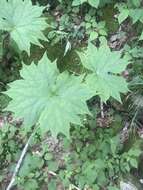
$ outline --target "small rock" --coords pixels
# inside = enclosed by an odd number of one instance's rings
[[[143,183],[143,179],[141,179],[139,180],[142,185]]]
[[[4,120],[1,116],[0,118],[0,127],[1,129],[4,125]]]
[[[137,187],[130,182],[126,182],[128,183],[121,181],[120,184],[120,189],[123,190],[138,190]]]

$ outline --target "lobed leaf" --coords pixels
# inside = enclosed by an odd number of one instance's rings
[[[92,94],[87,90],[85,85],[82,82],[83,76],[78,77],[70,75],[66,71],[60,74],[55,62],[52,64],[45,54],[41,60],[40,60],[38,66],[33,63],[29,66],[24,65],[20,73],[22,78],[11,83],[10,88],[6,93],[12,100],[9,104],[6,110],[14,112],[16,118],[24,118],[24,124],[26,127],[30,127],[37,123],[40,124],[41,131],[44,133],[50,130],[55,137],[60,132],[68,136],[69,136],[70,123],[81,125],[80,115],[86,114],[90,114],[87,106],[86,101],[92,97]]]
[[[1,10],[0,13],[0,30],[8,31],[9,32],[11,37],[17,44],[20,50],[25,51],[29,54],[30,54],[30,45],[31,43],[36,45],[41,46],[41,44],[38,40],[47,40],[42,31],[47,27],[47,24],[45,18],[41,18],[41,17],[44,7],[40,7],[36,5],[32,5],[32,4],[31,0],[1,0],[0,3]]]
[[[99,94],[99,95],[104,102],[105,102],[111,97],[112,97],[121,102],[120,93],[126,93],[128,90],[127,84],[125,80],[121,75],[121,73],[125,70],[127,65],[129,64],[128,60],[121,58],[121,53],[119,52],[111,52],[110,48],[107,46],[101,46],[98,50],[94,45],[90,44],[85,52],[82,52],[78,53],[80,57],[82,63],[84,67],[88,69],[91,73],[87,75],[86,80],[87,85],[90,89],[92,91]]]

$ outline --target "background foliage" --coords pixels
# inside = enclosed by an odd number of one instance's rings
[[[14,190],[55,190],[122,190],[125,185],[130,184],[138,189],[142,189],[142,145],[143,123],[142,117],[143,105],[142,77],[143,69],[142,61],[143,19],[142,8],[143,4],[141,0],[128,0],[124,1],[104,0],[32,0],[0,0],[0,123],[0,189],[6,189],[21,153],[31,133],[34,134],[25,157],[19,171],[14,184]],[[34,133],[35,125],[38,127]]]

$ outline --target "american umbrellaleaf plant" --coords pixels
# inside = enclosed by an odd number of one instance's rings
[[[81,59],[82,65],[90,71],[88,74],[79,76],[71,75],[67,71],[60,73],[57,67],[56,62],[52,62],[48,59],[46,53],[37,65],[33,63],[29,66],[23,64],[22,70],[20,71],[21,79],[13,82],[9,85],[10,87],[5,93],[12,99],[9,104],[6,110],[13,112],[15,117],[23,119],[23,123],[25,127],[29,128],[38,123],[42,132],[51,131],[55,137],[58,133],[62,133],[69,137],[70,124],[82,125],[80,116],[84,114],[90,114],[86,101],[93,97],[94,95],[98,94],[102,101],[106,102],[111,97],[112,97],[121,102],[120,93],[126,93],[128,90],[127,83],[121,74],[129,63],[126,59],[121,57],[121,52],[112,52],[108,46],[96,48],[93,44],[90,43],[86,51],[78,53]],[[42,32],[47,26],[45,18],[41,17],[44,7],[40,7],[32,4],[30,0],[0,0],[0,7],[3,7],[0,12],[0,29],[9,32],[11,37],[17,44],[21,51],[25,50],[30,55],[30,47],[31,43],[41,46],[39,39],[40,40],[47,40]]]
[[[78,54],[84,67],[90,71],[90,75],[89,73],[86,78],[86,83],[90,90],[95,93],[98,93],[102,101],[106,102],[110,97],[112,97],[118,101],[121,102],[120,93],[126,93],[128,90],[127,83],[125,79],[122,75],[122,73],[126,68],[129,63],[128,59],[124,57],[124,58],[121,57],[122,55],[120,51],[113,51],[113,53],[107,45],[99,47],[99,48],[95,47],[93,44],[89,44],[87,50],[83,52],[79,52]]]
[[[10,37],[15,41],[21,51],[26,51],[29,55],[30,53],[30,47],[31,43],[40,46],[42,46],[39,40],[47,40],[43,33],[43,31],[47,28],[48,24],[46,23],[46,19],[43,17],[41,17],[43,11],[45,7],[40,7],[36,5],[32,5],[32,4],[31,0],[4,0],[0,0],[0,8],[1,6],[0,15],[0,30],[6,31],[10,33]]]
[[[87,90],[86,86],[83,82],[83,76],[78,76],[71,75],[67,72],[60,73],[56,66],[56,62],[51,62],[45,54],[36,66],[33,62],[30,66],[24,65],[20,73],[22,79],[14,81],[10,84],[10,88],[5,94],[12,98],[12,100],[6,109],[14,113],[16,118],[24,118],[24,127],[30,127],[35,124],[39,124],[42,132],[43,133],[50,130],[55,137],[60,132],[68,136],[69,136],[70,123],[81,125],[80,115],[86,114],[90,114],[86,102],[89,99],[94,95],[91,92]]]
[[[126,93],[128,89],[126,81],[121,74],[122,71],[124,71],[129,62],[125,59],[121,58],[121,52],[111,52],[108,46],[97,48],[94,45],[90,44],[85,52],[79,53],[79,55],[83,64],[90,72],[85,79],[85,75],[78,76],[70,75],[67,71],[60,73],[56,65],[56,62],[52,62],[48,59],[46,53],[36,66],[33,62],[30,66],[24,65],[20,73],[22,79],[14,81],[9,85],[10,89],[4,93],[13,99],[11,101],[6,109],[14,113],[16,118],[24,118],[24,127],[30,127],[38,123],[43,133],[50,130],[55,137],[58,133],[62,133],[69,137],[69,132],[70,124],[83,125],[80,119],[80,115],[86,114],[90,114],[87,106],[86,101],[98,94],[100,96],[101,100],[105,102],[111,97],[115,98],[117,100],[121,102],[120,93]]]
[[[11,111],[16,119],[23,119],[23,125],[28,131],[34,126],[30,135],[22,151],[20,158],[17,163],[10,182],[7,188],[7,190],[11,189],[15,181],[31,140],[37,131],[36,124],[44,135],[47,131],[51,131],[51,134],[56,137],[60,132],[69,138],[70,134],[69,134],[71,124],[80,126],[83,125],[81,116],[88,114],[89,116],[91,114],[87,105],[87,101],[97,94],[100,97],[101,101],[106,102],[111,97],[112,97],[121,103],[121,93],[126,93],[128,90],[128,85],[122,73],[126,68],[129,63],[129,60],[122,56],[121,51],[111,51],[109,47],[101,45],[99,48],[90,43],[85,51],[77,53],[81,60],[82,64],[88,71],[84,74],[78,75],[71,74],[67,71],[60,73],[56,61],[49,61],[46,52],[40,61],[36,65],[33,61],[30,65],[23,64],[20,73],[20,79],[16,80],[9,84],[8,90],[4,94],[8,95],[11,99],[5,111]],[[31,0],[0,0],[0,30],[7,31],[10,35],[10,39],[14,40],[21,51],[26,51],[30,56],[30,51],[31,43],[42,47],[40,40],[47,40],[43,32],[47,27],[48,25],[45,18],[41,17],[45,7],[41,7],[37,5],[32,5]],[[98,156],[94,158],[86,153],[89,147],[86,146],[85,153],[77,150],[79,161],[80,159],[80,154],[85,156],[85,162],[81,160],[81,177],[80,179],[80,169],[76,178],[82,181],[86,184],[91,176],[91,172],[94,176],[96,168],[102,175],[104,185],[105,183],[106,172],[110,163],[106,167],[102,160]],[[97,9],[101,1],[99,0],[73,0],[73,6],[77,6],[83,3],[87,3]],[[101,143],[105,145],[100,147],[105,150],[106,153],[106,144],[111,144],[111,151],[116,157],[117,139],[108,134],[109,138],[109,143]],[[127,157],[131,157],[130,162],[125,171],[130,171],[130,165],[137,169],[137,162],[135,156],[141,154],[138,151],[136,155],[134,151]],[[104,140],[107,141],[106,135],[103,133],[101,137],[99,137],[99,142]],[[102,184],[102,179],[92,188],[100,188]],[[95,175],[89,183],[94,185],[97,179]],[[38,186],[36,181],[30,186],[33,188],[37,188]],[[68,178],[71,178],[75,173],[70,172],[72,175]],[[89,152],[96,152],[95,148]],[[120,157],[117,152],[117,157],[122,161]],[[90,134],[94,132],[92,130],[88,137],[91,138]],[[105,161],[109,160],[110,154]],[[95,145],[93,141],[91,148]],[[94,166],[99,164],[100,168]],[[124,158],[121,154],[121,158],[126,159],[126,157]],[[42,160],[44,155],[47,151],[41,157]],[[88,129],[85,133],[89,133]],[[34,156],[33,151],[31,156]],[[111,178],[110,173],[108,178]],[[114,161],[113,163],[113,170],[114,168]],[[58,175],[59,174],[55,174],[54,177]],[[124,162],[120,164],[124,165]],[[66,173],[68,170],[66,167]],[[83,178],[85,173],[85,179]],[[80,138],[84,135],[82,134]],[[31,180],[29,184],[33,181]]]

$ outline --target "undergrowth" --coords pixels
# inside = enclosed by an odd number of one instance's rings
[[[140,188],[143,176],[141,167],[142,155],[143,122],[142,118],[143,102],[142,78],[143,68],[142,63],[143,17],[142,8],[143,4],[141,0],[116,1],[112,0],[41,0],[0,0],[0,159],[0,189],[31,190],[116,190],[122,190],[128,185]],[[137,184],[133,183],[132,177],[136,180]]]

